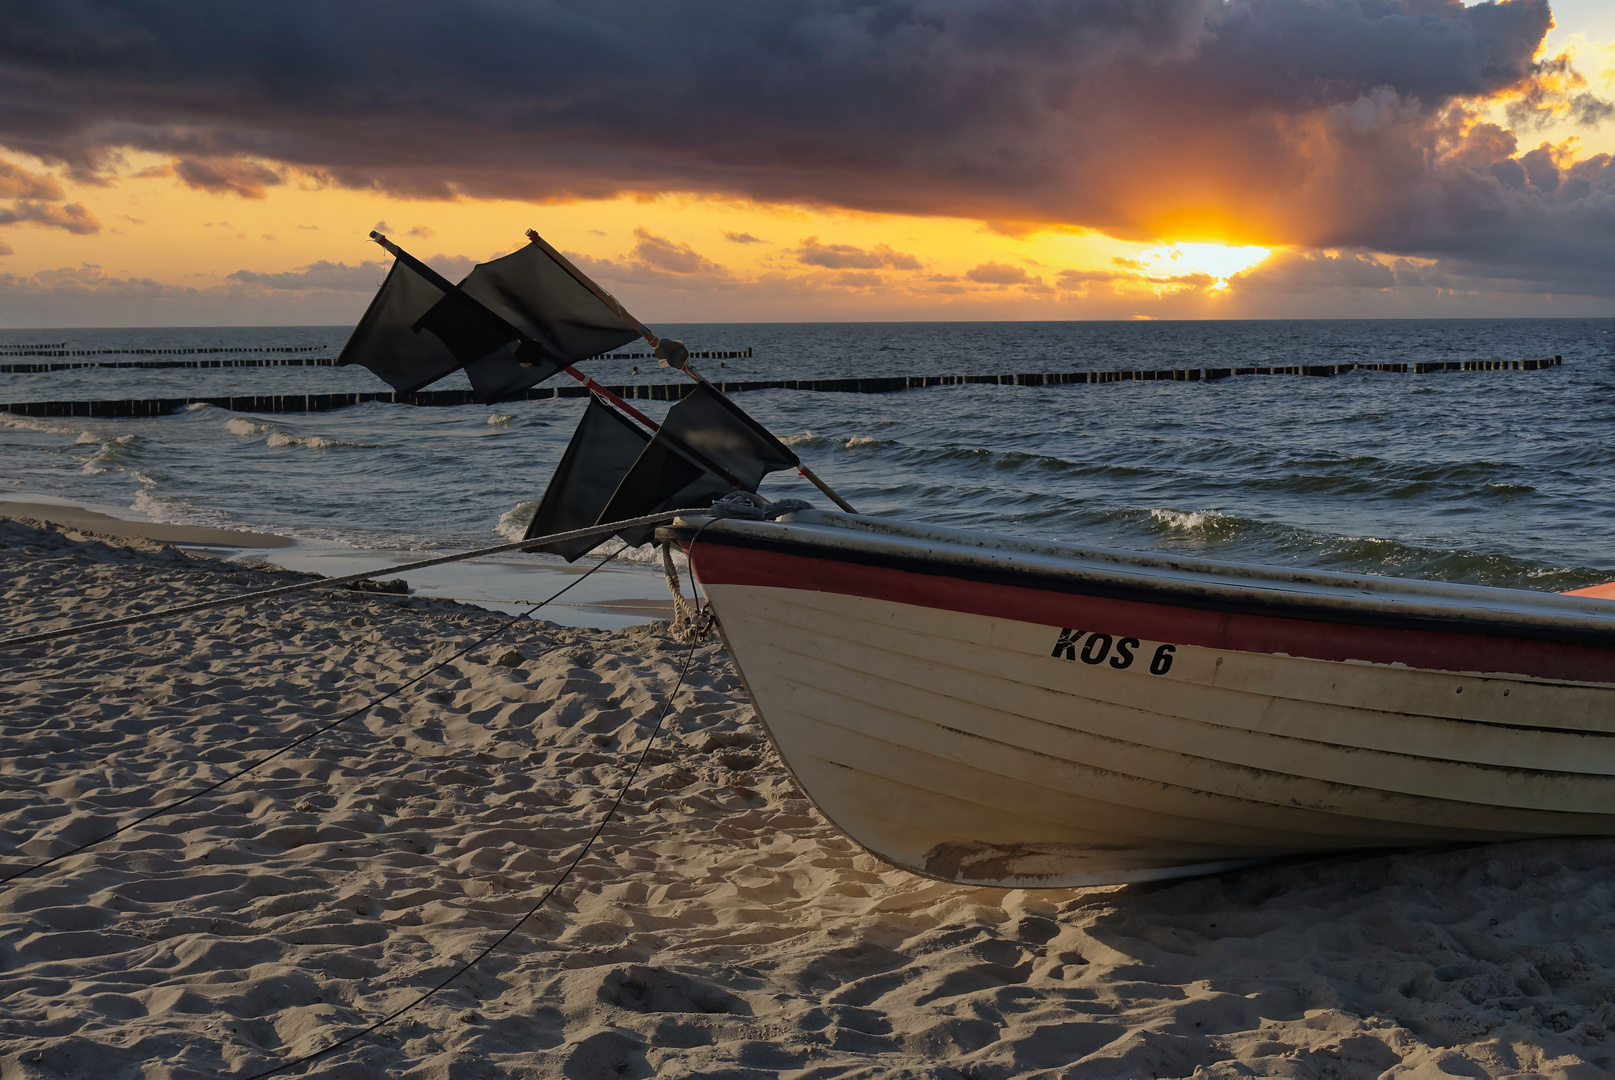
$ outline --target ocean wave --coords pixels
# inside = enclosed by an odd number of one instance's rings
[[[0,425],[17,430],[56,435],[73,435],[77,443],[100,442],[108,436],[86,430],[77,424],[69,425],[54,423],[44,419],[4,413],[0,413]]]
[[[315,450],[326,450],[340,447],[369,449],[382,448],[384,444],[336,439],[323,436],[303,436],[280,430],[271,433],[265,441],[267,447],[278,449],[282,448],[299,447]]]
[[[1145,518],[1148,531],[1169,540],[1171,548],[1188,541],[1204,557],[1276,565],[1304,565],[1328,570],[1542,591],[1560,592],[1611,579],[1611,571],[1587,566],[1557,565],[1501,553],[1373,536],[1342,536],[1289,525],[1209,511],[1180,511],[1156,508],[1146,512],[1120,511],[1112,516],[1119,523]]]
[[[504,414],[495,414],[487,417],[486,424],[491,427],[507,426],[516,418],[512,415]]]
[[[224,429],[233,434],[243,437],[254,437],[268,433],[273,430],[272,425],[257,423],[242,417],[233,417],[224,423]]]
[[[1253,527],[1260,527],[1264,523],[1211,511],[1184,511],[1156,508],[1149,511],[1150,524],[1155,531],[1175,534],[1207,542],[1227,542],[1249,533]]]
[[[540,504],[540,500],[530,500],[519,503],[514,507],[500,515],[494,527],[496,533],[507,540],[514,541],[523,539],[534,515]]]
[[[99,449],[89,457],[83,460],[81,475],[94,476],[103,474],[110,469],[121,467],[130,460],[130,448],[139,440],[137,435],[129,433],[102,442]],[[76,441],[81,444],[87,443],[82,437]],[[93,437],[87,442],[96,442]]]
[[[160,493],[156,479],[136,471],[134,475],[140,486],[130,505],[131,509],[149,521],[166,524],[202,526],[216,528],[240,528],[239,524],[220,512],[199,507],[189,498]]]

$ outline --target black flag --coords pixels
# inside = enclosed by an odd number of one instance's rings
[[[599,519],[603,524],[672,509],[704,507],[734,490],[754,491],[766,473],[799,466],[799,458],[770,433],[721,394],[701,382],[692,393],[670,409],[660,431],[645,448],[616,489]],[[645,543],[654,529],[644,528],[618,534],[633,545]]]
[[[459,286],[464,294],[521,331],[524,341],[518,348],[482,357],[466,367],[479,401],[492,402],[504,399],[543,381],[567,365],[610,351],[640,337],[642,333],[557,263],[539,244],[529,244],[514,253],[475,267]]]
[[[437,334],[414,329],[428,319],[444,299],[444,291],[399,258],[337,358],[338,365],[357,364],[366,367],[400,392],[412,393],[459,368],[464,362]]]
[[[609,351],[641,336],[641,330],[604,302],[535,243],[514,253],[476,267],[456,288],[412,257],[392,246],[398,261],[339,356],[338,364],[362,364],[401,392],[411,393],[464,366],[478,402],[491,403],[514,397],[573,363]]]
[[[577,428],[525,534],[525,539],[583,528],[598,523],[615,489],[650,441],[650,436],[614,409],[591,397],[589,406]],[[524,550],[554,552],[572,563],[607,539],[606,535],[529,548]]]

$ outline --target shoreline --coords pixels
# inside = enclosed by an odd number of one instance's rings
[[[156,522],[116,516],[83,504],[47,496],[12,493],[0,495],[0,519],[30,524],[47,523],[89,540],[146,541],[199,549],[228,560],[262,561],[289,571],[333,577],[423,557],[420,551],[374,550],[316,543],[270,533]],[[415,574],[409,583],[411,594],[469,604],[507,614],[519,613],[589,569],[590,563],[560,564],[504,555],[439,567]],[[541,608],[556,622],[608,630],[671,618],[673,608],[657,568],[618,563],[572,595]]]
[[[14,494],[0,497],[0,518],[21,521],[43,521],[70,529],[114,538],[151,540],[156,542],[205,547],[228,547],[254,550],[287,548],[297,543],[293,538],[273,534],[190,525],[168,524],[117,517],[63,500],[40,501],[38,496]]]

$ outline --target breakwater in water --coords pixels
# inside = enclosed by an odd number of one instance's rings
[[[963,375],[920,375],[840,379],[712,381],[712,385],[727,393],[779,390],[836,393],[879,394],[934,387],[966,385],[1033,386],[1081,385],[1146,381],[1207,382],[1242,376],[1289,376],[1330,377],[1361,371],[1414,374],[1462,371],[1533,371],[1558,366],[1563,360],[1557,356],[1522,360],[1487,360],[1202,368]],[[478,403],[470,390],[428,390],[407,394],[392,392],[214,396],[88,401],[39,401],[0,404],[0,412],[37,417],[153,417],[175,413],[195,405],[209,405],[237,412],[272,413],[322,412],[374,402],[429,407],[465,406]],[[693,389],[693,382],[661,382],[605,386],[607,390],[625,399],[679,401]],[[589,392],[582,384],[533,387],[511,401],[585,397]]]
[[[226,359],[198,360],[169,359],[136,361],[82,361],[61,363],[31,362],[0,364],[0,374],[30,374],[98,368],[127,370],[185,368],[337,367],[335,357],[291,357],[245,358],[233,357]],[[197,354],[255,352],[288,353],[330,351],[328,345],[301,347],[230,348],[224,347],[167,350],[119,349],[39,351],[0,349],[0,357],[31,356],[51,357],[105,355],[151,354],[166,356],[180,356]],[[752,357],[752,349],[741,350],[707,350],[690,352],[691,359],[743,359]],[[617,353],[591,358],[595,360],[623,360],[654,359],[654,354],[645,352]]]

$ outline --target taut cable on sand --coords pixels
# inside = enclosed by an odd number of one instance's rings
[[[704,509],[681,509],[501,544],[374,570],[282,586],[107,620],[77,624],[51,631],[0,639],[0,649],[14,648],[222,607],[244,604],[298,592],[343,585],[389,574],[397,574],[468,559],[557,543],[629,529],[668,523],[678,516],[709,512]]]
[[[438,670],[502,633],[519,620],[526,618],[561,596],[621,554],[626,549],[626,544],[553,594],[524,611],[519,612],[455,653],[431,665],[413,678],[331,722],[315,727],[282,747],[221,778],[171,802],[152,809],[105,834],[0,878],[0,887],[94,847],[154,818],[168,814],[253,771],[304,743],[365,713],[421,681]]]

